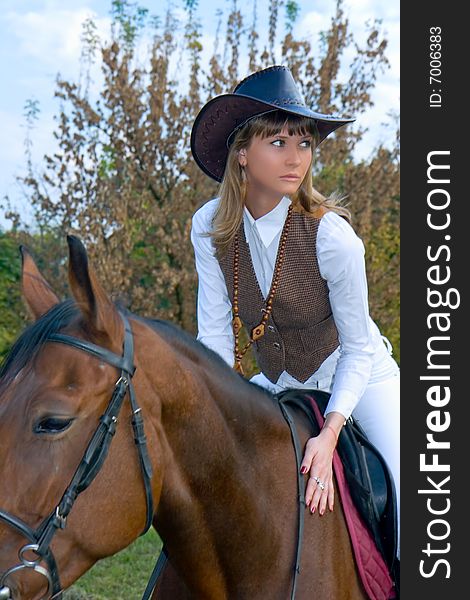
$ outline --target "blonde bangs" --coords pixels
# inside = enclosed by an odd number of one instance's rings
[[[318,137],[318,132],[315,121],[312,118],[293,115],[276,110],[271,112],[263,114],[252,119],[245,125],[249,130],[249,137],[259,136],[263,139],[268,137],[272,137],[280,134],[282,130],[286,127],[290,136],[295,135],[311,135],[316,142]]]

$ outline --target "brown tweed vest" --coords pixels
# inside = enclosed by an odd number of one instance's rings
[[[265,335],[253,344],[258,366],[271,382],[275,382],[284,370],[303,383],[316,371],[321,364],[338,346],[338,336],[329,301],[326,281],[320,275],[316,251],[316,241],[320,219],[293,210],[278,287],[274,295],[272,312],[265,329]],[[248,332],[260,322],[265,304],[255,273],[248,244],[245,239],[243,220],[239,232],[239,315]],[[233,241],[225,256],[218,260],[233,304],[233,280],[234,246]]]

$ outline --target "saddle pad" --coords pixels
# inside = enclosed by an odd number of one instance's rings
[[[390,600],[396,598],[396,594],[393,582],[386,564],[382,556],[378,550],[372,537],[353,503],[345,477],[342,463],[337,451],[335,449],[333,459],[333,467],[349,532],[350,537],[359,575],[368,597],[371,600]],[[324,419],[314,398],[308,395],[306,397],[310,402],[314,413],[320,427],[323,425]]]

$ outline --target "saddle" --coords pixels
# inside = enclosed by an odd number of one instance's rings
[[[368,439],[364,431],[354,418],[350,417],[341,431],[336,448],[341,461],[346,481],[352,501],[386,564],[395,583],[395,592],[399,594],[399,565],[396,558],[398,529],[396,495],[392,476],[384,459],[378,450]],[[329,393],[316,390],[303,390],[291,389],[277,394],[276,398],[280,403],[301,406],[310,419],[315,434],[321,429],[314,414],[316,405],[323,416],[330,396]]]

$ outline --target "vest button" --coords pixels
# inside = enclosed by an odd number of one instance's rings
[[[270,325],[268,325],[268,330],[272,332],[276,331],[275,330],[274,326]]]
[[[274,348],[279,349],[281,348],[280,344],[278,342],[274,342],[273,345]]]

